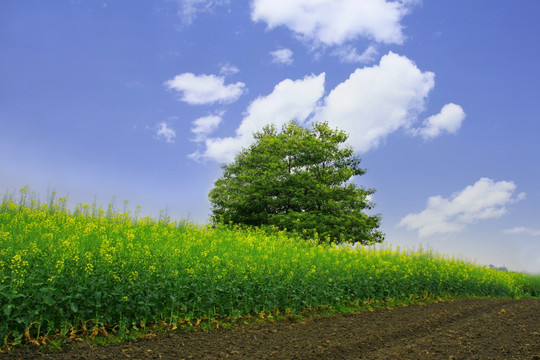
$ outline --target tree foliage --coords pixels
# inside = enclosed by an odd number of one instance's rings
[[[306,129],[292,121],[283,126],[280,132],[273,126],[267,126],[260,132],[254,134],[255,142],[237,155],[233,163],[223,166],[223,176],[216,181],[209,195],[212,206],[212,218],[216,222],[262,226],[274,225],[279,228],[297,232],[306,238],[315,238],[321,241],[374,243],[383,241],[383,234],[377,230],[380,224],[380,215],[367,215],[363,210],[372,208],[373,204],[367,199],[375,190],[358,187],[350,181],[353,177],[363,175],[366,171],[359,167],[361,160],[356,156],[351,148],[345,145],[348,135],[342,131],[329,128],[327,123],[314,124],[312,129]]]

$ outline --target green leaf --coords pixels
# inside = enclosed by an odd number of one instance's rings
[[[43,301],[46,305],[51,306],[52,306],[56,303],[55,302],[51,296],[50,295],[47,295],[43,296]]]
[[[73,303],[70,303],[70,309],[75,313],[77,313],[78,312],[78,308],[77,304]]]
[[[3,311],[5,315],[9,317],[11,314],[14,307],[14,305],[12,304],[5,304],[3,307]]]

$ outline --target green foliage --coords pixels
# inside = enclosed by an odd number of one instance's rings
[[[212,205],[212,215],[215,222],[263,226],[273,225],[279,228],[297,232],[301,237],[330,242],[360,242],[364,244],[371,244],[383,241],[384,235],[376,229],[380,226],[380,215],[367,215],[364,210],[371,209],[373,205],[368,198],[375,190],[361,188],[350,182],[353,177],[363,175],[366,170],[359,168],[360,160],[349,146],[343,146],[348,137],[343,131],[330,129],[327,123],[315,124],[311,130],[306,129],[291,121],[278,133],[274,126],[266,126],[263,131],[255,134],[255,143],[240,153],[232,164],[223,167],[224,173],[209,194]]]
[[[360,306],[367,302],[450,296],[519,296],[539,294],[538,277],[527,277],[522,274],[498,271],[428,252],[359,246],[355,248],[311,243],[292,237],[286,232],[228,227],[204,227],[147,218],[134,219],[127,213],[107,212],[95,206],[81,205],[72,212],[65,208],[65,199],[42,204],[25,200],[18,203],[8,200],[0,202],[0,346],[25,341],[43,341],[43,335],[92,333],[100,329],[121,333],[164,322],[173,326],[196,326],[198,319],[235,319],[242,316],[273,312],[297,313],[309,308],[351,306]]]
[[[530,295],[530,296],[540,298],[540,274],[527,274],[526,276],[526,280],[524,286],[524,291]]]

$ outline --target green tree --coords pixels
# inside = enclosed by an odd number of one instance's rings
[[[233,163],[223,166],[223,176],[217,180],[209,194],[209,198],[212,205],[212,220],[217,223],[229,223],[256,226],[274,226],[296,232],[306,238],[314,238],[320,241],[349,242],[358,242],[369,244],[384,241],[384,235],[377,230],[380,224],[380,215],[368,215],[362,210],[371,209],[373,205],[367,198],[376,190],[357,187],[350,179],[365,173],[359,166],[361,161],[349,146],[344,146],[348,136],[344,131],[329,128],[327,123],[314,124],[312,129],[306,129],[292,121],[284,125],[280,133],[274,126],[267,126],[260,132],[254,134],[255,142],[237,155]]]

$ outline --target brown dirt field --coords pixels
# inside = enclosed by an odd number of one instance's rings
[[[17,349],[8,353],[0,354],[0,359],[18,360],[25,359],[85,360],[94,359],[295,359],[452,359],[540,359],[540,299],[509,300],[505,299],[473,299],[412,306],[390,310],[384,309],[337,316],[315,318],[299,322],[287,320],[228,330],[216,330],[204,332],[177,332],[153,339],[143,339],[118,345],[102,347],[91,346],[87,343],[79,343],[61,353],[34,349]]]

